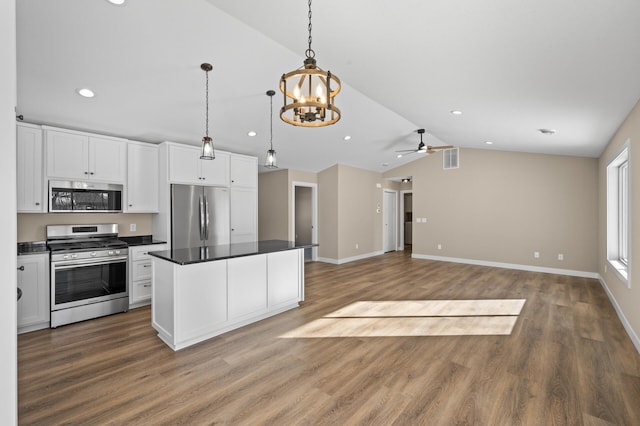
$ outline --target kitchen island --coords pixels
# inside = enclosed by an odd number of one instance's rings
[[[174,350],[179,350],[215,336],[297,307],[304,298],[304,249],[311,246],[281,240],[269,240],[249,243],[209,246],[151,252],[152,260],[152,325],[161,340]]]

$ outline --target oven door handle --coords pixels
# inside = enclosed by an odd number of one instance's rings
[[[59,262],[52,262],[52,267],[57,270],[70,269],[80,266],[88,266],[101,265],[125,262],[128,260],[128,256],[122,256],[118,257],[112,257],[107,259],[101,260],[91,259],[83,260],[79,260]]]

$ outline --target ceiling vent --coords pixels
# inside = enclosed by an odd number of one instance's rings
[[[443,169],[455,169],[459,168],[459,150],[456,146],[456,148],[452,148],[443,150]]]

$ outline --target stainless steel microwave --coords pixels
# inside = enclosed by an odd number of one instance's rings
[[[49,212],[122,212],[122,199],[123,185],[90,182],[72,181],[49,181]]]

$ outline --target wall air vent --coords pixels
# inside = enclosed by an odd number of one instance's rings
[[[459,148],[455,147],[457,148],[452,148],[443,150],[443,169],[455,169],[459,168]]]

